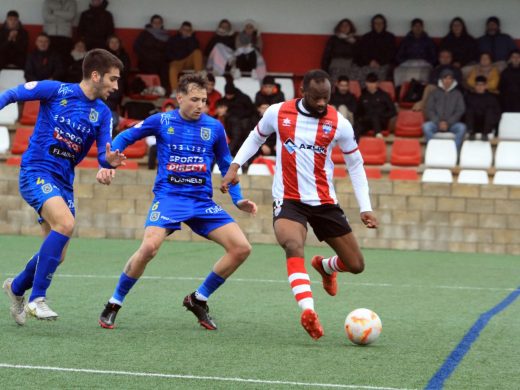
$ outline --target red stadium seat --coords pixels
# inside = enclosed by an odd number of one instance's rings
[[[23,154],[27,149],[29,144],[29,140],[33,132],[34,128],[17,128],[16,131],[11,151],[12,154]]]
[[[99,168],[99,164],[97,160],[98,159],[91,159],[87,158],[83,160],[77,165],[78,168],[95,169]]]
[[[419,166],[422,160],[421,149],[420,142],[416,139],[396,139],[393,144],[392,148],[391,159],[390,161],[392,165],[403,166]]]
[[[26,125],[34,125],[36,122],[39,112],[40,107],[40,103],[37,99],[36,101],[26,101],[23,106],[22,115],[19,121],[21,124]]]
[[[275,160],[274,160],[260,156],[259,156],[251,163],[254,164],[262,164],[266,165],[271,175],[274,175],[275,171]]]
[[[416,170],[404,169],[392,169],[389,174],[389,179],[392,180],[410,180],[415,181],[419,180],[419,176],[417,171]]]
[[[95,141],[87,154],[87,157],[97,157],[98,153],[97,145]]]
[[[343,178],[347,176],[346,165],[344,164],[338,164],[334,166],[334,170],[333,177],[336,178]]]
[[[358,100],[361,95],[361,88],[360,83],[356,80],[350,80],[349,83],[349,92],[353,94]]]
[[[20,166],[21,164],[21,157],[19,156],[11,156],[13,157],[8,157],[6,161],[6,165],[13,166]]]
[[[133,144],[127,147],[123,152],[124,155],[128,158],[140,158],[146,155],[148,147],[144,139],[142,139],[137,141]]]
[[[339,146],[337,146],[332,149],[332,151],[331,158],[334,164],[345,164],[344,155]]]
[[[401,110],[398,114],[397,118],[394,132],[396,136],[405,137],[420,137],[423,135],[422,126],[424,122],[424,117],[423,113],[419,111],[415,111]]]
[[[403,99],[408,91],[408,90],[410,86],[410,82],[407,81],[402,84],[400,88],[399,101],[399,107],[404,108],[411,108],[416,103],[410,102],[404,102]]]
[[[365,169],[366,175],[368,179],[380,179],[382,178],[382,174],[380,169],[378,168],[369,168],[365,167]]]
[[[147,88],[152,87],[160,86],[161,84],[160,78],[159,75],[155,74],[137,74],[133,77],[135,78],[139,77],[143,81]],[[133,93],[135,94],[130,94],[130,97],[134,99],[156,100],[156,99],[160,98],[160,96],[154,95],[145,95],[138,93]]]
[[[379,88],[389,94],[393,102],[395,102],[396,98],[396,95],[394,85],[392,81],[380,81],[379,86]]]
[[[385,164],[387,159],[386,152],[386,144],[384,140],[380,138],[366,137],[361,137],[359,144],[359,149],[363,157],[365,164],[370,165],[381,165]]]

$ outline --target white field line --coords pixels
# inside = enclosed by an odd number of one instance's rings
[[[170,379],[198,380],[205,381],[216,381],[242,383],[253,383],[265,385],[276,385],[301,386],[327,388],[342,388],[355,389],[378,390],[410,390],[410,389],[387,387],[370,386],[360,385],[336,384],[285,381],[253,379],[248,378],[226,377],[203,376],[174,374],[153,373],[126,371],[104,370],[77,368],[55,367],[11,364],[5,363],[0,363],[0,368],[13,369],[22,369],[31,370],[50,371],[80,373],[94,374],[115,375],[138,377],[150,377]]]
[[[348,281],[344,284],[348,285],[374,287],[394,287],[409,288],[432,289],[472,290],[483,291],[512,291],[516,290],[516,287],[509,288],[468,286],[431,285],[396,284],[382,283],[365,283]],[[119,275],[106,275],[84,274],[55,274],[54,277],[73,278],[78,278],[107,279],[119,279]],[[165,276],[154,276],[144,275],[139,279],[144,280],[177,280],[181,281],[185,280],[196,281],[201,281],[205,279],[200,277]],[[248,278],[237,278],[231,277],[226,282],[259,283],[280,283],[287,284],[287,280],[260,279]],[[5,273],[9,276],[15,276],[15,273]]]

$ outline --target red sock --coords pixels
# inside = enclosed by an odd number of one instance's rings
[[[287,259],[287,263],[288,279],[292,289],[292,291],[299,306],[303,310],[310,309],[314,310],[314,303],[310,283],[310,279],[305,268],[304,259],[297,257],[292,257]]]

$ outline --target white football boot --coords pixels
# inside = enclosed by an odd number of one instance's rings
[[[39,297],[34,300],[26,305],[25,308],[26,313],[40,320],[55,320],[58,318],[58,314],[48,307],[45,297]]]
[[[11,285],[13,281],[13,278],[9,278],[4,281],[3,285],[3,289],[5,293],[9,298],[11,302],[10,311],[11,315],[17,324],[21,326],[25,325],[26,319],[26,314],[24,310],[24,306],[25,302],[24,296],[18,296],[13,293],[11,289]]]

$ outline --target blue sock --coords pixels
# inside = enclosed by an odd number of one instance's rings
[[[53,275],[59,264],[63,250],[70,238],[53,230],[51,231],[44,241],[39,252],[39,256],[34,277],[33,287],[29,302],[30,302],[37,298],[46,296],[46,291],[50,285]]]
[[[196,295],[197,299],[203,298],[200,300],[208,300],[211,294],[215,292],[226,280],[214,272],[211,272],[206,278],[202,284],[200,285],[196,291]]]
[[[118,303],[116,304],[122,305],[123,301],[130,290],[135,284],[139,280],[128,276],[123,272],[120,277],[112,297],[108,302],[114,303]]]
[[[11,289],[14,294],[18,296],[22,296],[28,290],[32,287],[35,273],[36,267],[38,261],[39,253],[37,253],[27,262],[25,269],[16,276],[13,281],[11,285]]]

